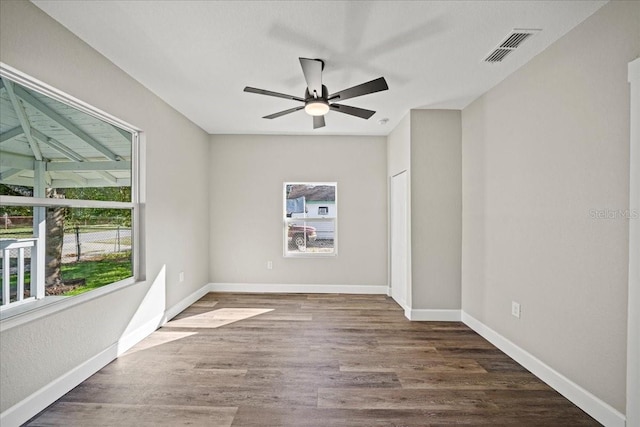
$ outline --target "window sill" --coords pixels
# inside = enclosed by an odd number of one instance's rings
[[[302,252],[304,253],[294,253],[284,254],[283,257],[286,258],[318,258],[337,257],[338,254],[334,252],[335,253],[306,253]]]
[[[4,332],[13,328],[53,314],[85,303],[141,282],[135,280],[131,277],[120,281],[76,296],[48,296],[43,299],[29,302],[5,309],[0,312],[0,332]]]

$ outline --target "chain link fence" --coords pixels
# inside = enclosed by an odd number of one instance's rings
[[[45,256],[61,256],[62,267],[56,273],[53,269],[51,282],[45,288],[44,295],[72,295],[113,283],[133,275],[133,268],[131,256],[132,236],[130,216],[83,217],[82,220],[51,220],[56,216],[47,214]],[[0,305],[4,306],[28,297],[34,290],[30,288],[32,268],[35,261],[33,249],[39,240],[34,237],[32,217],[13,217],[3,216],[0,225]],[[3,282],[8,278],[7,284]]]
[[[127,218],[109,217],[92,217],[83,219],[82,224],[64,223],[64,229],[62,255],[62,263],[68,263],[88,259],[94,259],[113,254],[125,254],[132,250],[132,233]],[[32,217],[17,217],[1,216],[0,221],[0,239],[25,239],[33,237]],[[25,248],[25,258],[31,260],[31,248]],[[17,253],[11,250],[11,258],[17,257]]]
[[[63,262],[74,262],[83,259],[99,258],[105,255],[110,254],[126,253],[130,251],[132,247],[132,239],[131,228],[120,224],[111,222],[93,225],[76,225],[65,228],[63,244]]]

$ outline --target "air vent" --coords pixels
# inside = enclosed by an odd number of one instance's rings
[[[500,46],[500,48],[508,48],[515,49],[523,42],[533,34],[530,33],[518,32],[510,35]]]
[[[495,50],[484,60],[487,62],[493,63],[496,62],[501,62],[508,54],[512,52],[512,49],[505,49],[499,48]]]
[[[521,46],[522,43],[541,30],[537,29],[514,29],[484,60],[484,62],[493,63],[497,63],[503,61],[505,57],[517,48]]]

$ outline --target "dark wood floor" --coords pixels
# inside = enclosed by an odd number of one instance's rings
[[[449,424],[540,426],[600,425],[587,415],[463,324],[456,322],[408,322],[395,302],[385,296],[273,294],[212,294],[207,295],[156,332],[63,397],[31,421],[28,425],[128,426],[159,425],[244,426],[422,426]]]

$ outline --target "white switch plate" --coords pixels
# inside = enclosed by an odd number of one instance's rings
[[[179,275],[179,282],[184,282],[184,272],[180,272]]]
[[[273,265],[272,261],[267,261],[267,268],[268,270],[272,270],[273,269]]]
[[[521,313],[521,309],[520,304],[514,301],[512,301],[512,304],[511,313],[514,317],[519,318],[520,318]]]

